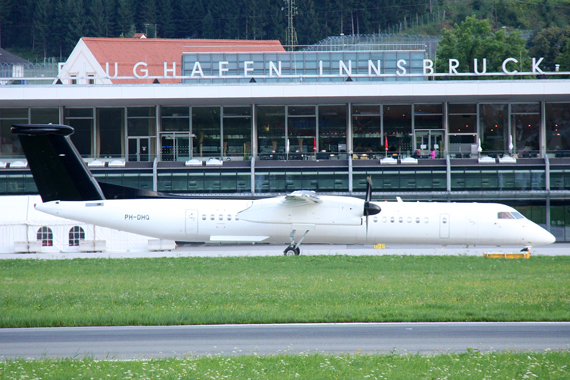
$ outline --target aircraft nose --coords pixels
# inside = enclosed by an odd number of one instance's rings
[[[551,233],[542,228],[539,234],[537,232],[534,244],[535,245],[545,245],[554,243],[557,239]]]

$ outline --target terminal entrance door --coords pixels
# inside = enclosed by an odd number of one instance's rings
[[[444,130],[423,130],[419,129],[414,131],[414,137],[415,145],[414,149],[420,149],[423,155],[428,156],[432,149],[434,149],[436,153],[436,158],[443,158],[443,150]]]
[[[190,135],[189,133],[163,133],[161,136],[161,157],[162,161],[186,161],[191,158],[190,153],[192,150],[190,146],[191,142]]]
[[[151,151],[151,137],[128,137],[128,161],[150,161],[151,157],[150,151]]]

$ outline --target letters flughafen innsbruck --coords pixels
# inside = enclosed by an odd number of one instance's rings
[[[147,62],[138,62],[132,68],[133,77],[140,79],[151,78],[203,79],[210,78],[237,78],[252,77],[265,78],[328,77],[407,77],[444,77],[473,76],[503,76],[570,75],[570,72],[555,71],[551,72],[546,72],[541,69],[540,65],[544,58],[530,58],[528,63],[518,59],[510,57],[503,60],[501,66],[502,72],[487,72],[487,59],[474,59],[473,66],[475,72],[459,72],[460,63],[458,59],[448,59],[448,70],[444,72],[436,72],[434,60],[423,58],[421,67],[410,67],[410,62],[403,59],[397,60],[394,68],[393,61],[391,67],[384,67],[381,60],[368,60],[363,66],[361,61],[358,67],[353,60],[338,60],[338,68],[323,67],[323,61],[317,61],[318,67],[309,73],[305,72],[301,74],[283,74],[284,69],[291,71],[290,62],[274,61],[267,61],[261,62],[263,68],[254,68],[255,66],[260,67],[253,61],[241,61],[235,62],[223,61],[213,62],[214,66],[207,70],[203,70],[203,63],[197,61],[186,66],[193,68],[186,70],[191,74],[182,76],[176,75],[176,62],[164,62],[164,76],[150,76]],[[112,79],[118,78],[119,66],[117,62],[110,65],[108,61],[105,66],[107,77]],[[530,65],[530,71],[522,71],[523,64]]]

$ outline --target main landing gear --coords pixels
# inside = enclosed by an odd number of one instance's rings
[[[300,250],[299,246],[306,236],[310,230],[306,230],[302,237],[301,238],[297,243],[295,243],[294,238],[296,231],[294,228],[291,232],[290,237],[290,244],[284,251],[284,255],[287,256],[300,255]]]

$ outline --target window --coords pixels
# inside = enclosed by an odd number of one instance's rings
[[[319,138],[317,141],[317,146],[313,148],[322,153],[333,153],[346,152],[346,128],[347,108],[344,104],[337,106],[319,106],[318,110],[319,114],[318,127],[319,125]],[[370,152],[373,152],[373,148],[379,150],[377,146],[368,148]],[[379,135],[376,135],[376,142],[378,145],[379,139]],[[330,157],[327,155],[322,155],[321,158]]]
[[[261,106],[257,108],[257,125],[258,147],[258,152],[262,158],[278,160],[279,156],[273,153],[281,154],[285,153],[285,106]]]
[[[514,219],[514,216],[509,212],[499,212],[498,215],[498,219]]]
[[[37,240],[42,242],[42,246],[53,246],[53,233],[51,229],[49,227],[43,226],[38,230],[37,235]]]
[[[385,140],[382,136],[381,131],[381,109],[379,105],[354,105],[352,109],[353,146],[354,146],[353,152],[358,153],[364,153],[370,151],[378,153],[385,152]],[[392,150],[396,151],[396,146],[391,146]]]
[[[70,137],[80,154],[86,156],[93,156],[94,149],[93,144],[94,113],[94,108],[65,108],[64,113],[64,124],[74,127],[74,132]]]
[[[69,246],[79,246],[80,241],[85,240],[85,234],[84,229],[78,226],[75,226],[70,229],[69,234]]]
[[[540,127],[540,108],[538,103],[511,104],[511,139],[514,145],[514,153],[516,153],[521,157],[537,157],[539,153]]]

